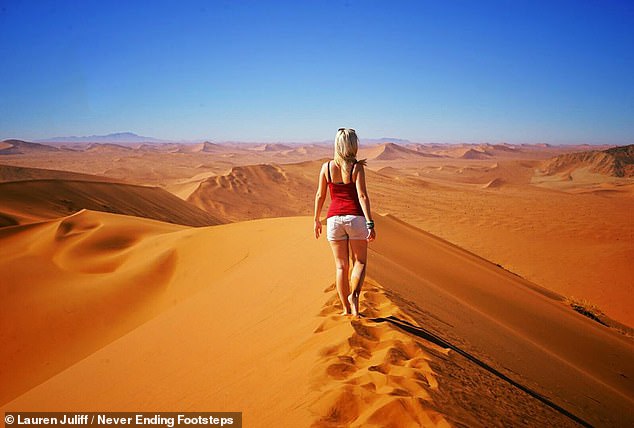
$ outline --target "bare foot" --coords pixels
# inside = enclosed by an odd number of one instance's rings
[[[354,293],[353,293],[348,296],[348,300],[350,304],[351,310],[353,316],[358,316],[359,314],[359,296]]]
[[[351,314],[351,309],[349,304],[345,304],[342,300],[342,305],[343,309],[341,313],[339,314],[342,316],[346,316]]]

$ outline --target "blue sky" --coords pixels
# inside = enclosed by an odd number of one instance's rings
[[[36,139],[55,136],[88,135],[127,131],[158,138],[269,141],[310,141],[330,139],[340,125],[356,128],[361,138],[396,137],[425,142],[597,143],[634,144],[634,2],[590,1],[283,1],[26,1],[0,0],[0,138]]]

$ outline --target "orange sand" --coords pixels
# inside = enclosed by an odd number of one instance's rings
[[[574,419],[597,426],[634,425],[634,346],[631,338],[574,312],[561,301],[570,295],[596,302],[611,318],[634,325],[631,309],[633,180],[590,171],[584,165],[552,173],[540,170],[543,161],[557,154],[557,148],[491,145],[457,147],[380,145],[364,148],[368,162],[368,184],[375,212],[391,212],[393,216],[376,216],[378,239],[371,246],[367,284],[362,297],[362,319],[341,318],[333,286],[333,264],[327,242],[312,237],[311,217],[253,218],[311,214],[316,172],[331,149],[325,145],[212,145],[126,148],[94,145],[77,152],[3,143],[0,173],[0,210],[5,226],[0,228],[0,294],[5,310],[1,311],[0,410],[243,411],[245,426],[488,426],[493,425],[576,426]]]

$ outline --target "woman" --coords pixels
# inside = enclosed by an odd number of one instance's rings
[[[366,188],[364,167],[365,160],[357,161],[358,139],[354,129],[341,128],[337,131],[334,147],[334,160],[323,163],[319,176],[319,183],[315,199],[314,226],[315,237],[319,238],[323,229],[320,220],[322,208],[326,197],[326,188],[330,189],[331,201],[327,215],[327,238],[331,246],[336,266],[336,286],[343,308],[343,315],[351,314],[355,316],[359,315],[359,298],[366,270],[367,244],[375,239],[376,235],[371,215],[370,202]],[[350,257],[353,264],[349,280],[348,278]]]

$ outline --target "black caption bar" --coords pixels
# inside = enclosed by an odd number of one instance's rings
[[[4,418],[6,428],[31,427],[40,427],[44,425],[79,426],[88,427],[106,426],[119,427],[124,426],[137,427],[156,427],[167,428],[200,426],[200,428],[214,428],[219,427],[242,428],[242,412],[237,412],[6,412]]]

